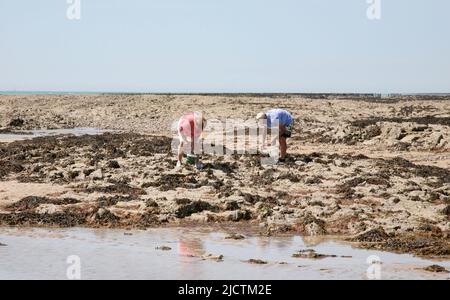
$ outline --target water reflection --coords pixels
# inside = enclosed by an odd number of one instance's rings
[[[0,228],[0,241],[8,246],[0,246],[0,279],[65,279],[66,259],[69,255],[78,255],[82,259],[83,269],[83,279],[105,278],[110,279],[302,279],[365,279],[367,268],[366,259],[371,255],[378,255],[382,261],[382,279],[415,279],[430,278],[445,279],[449,278],[449,274],[436,274],[424,272],[422,268],[436,263],[450,269],[450,261],[430,261],[411,256],[383,252],[354,249],[347,244],[325,239],[304,239],[298,236],[284,237],[265,237],[237,230],[223,230],[199,228],[176,228],[152,229],[145,231],[132,230],[88,229],[22,229]],[[321,254],[333,254],[338,257],[315,260],[292,257],[292,254],[306,248],[312,248]],[[228,232],[241,233],[247,237],[243,240],[226,239]],[[246,263],[250,259],[260,259],[268,262],[264,265],[257,265]],[[223,255],[223,262],[207,258],[208,253],[214,256]],[[169,246],[171,251],[162,251],[155,248],[162,245]],[[340,256],[352,256],[344,259]]]
[[[206,254],[202,240],[197,238],[189,238],[181,237],[178,243],[178,251],[180,256],[183,257],[200,257]]]
[[[86,135],[99,135],[108,132],[113,132],[110,130],[104,130],[96,128],[72,128],[68,129],[59,129],[37,130],[19,130],[8,133],[0,133],[0,142],[9,142],[20,141],[40,137],[62,135],[73,135],[77,136]]]

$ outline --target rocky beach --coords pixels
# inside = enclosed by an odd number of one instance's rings
[[[431,257],[450,258],[450,96],[407,96],[375,97],[364,95],[112,95],[0,95],[0,225],[19,227],[95,227],[139,229],[190,225],[213,226],[230,225],[256,228],[261,235],[270,236],[297,234],[304,236],[331,236],[351,242],[360,247]],[[202,111],[208,120],[251,119],[259,112],[276,107],[284,108],[292,113],[296,120],[292,138],[288,142],[288,159],[284,165],[266,166],[261,164],[262,153],[251,154],[203,155],[204,169],[200,171],[189,165],[177,171],[173,140],[177,136],[172,126],[185,111]],[[63,134],[16,140],[1,139],[2,135],[13,133],[19,135],[34,130],[70,129],[68,128],[97,128],[107,132],[94,135]]]

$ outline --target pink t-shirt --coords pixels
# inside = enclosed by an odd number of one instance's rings
[[[202,124],[202,122],[201,117],[197,116],[194,112],[189,112],[184,115],[180,120],[178,126],[178,130],[180,134],[186,137],[191,137],[192,139],[200,137],[202,132],[202,126],[196,126],[196,123],[198,123]],[[197,117],[199,120],[200,122],[196,122],[196,119]]]

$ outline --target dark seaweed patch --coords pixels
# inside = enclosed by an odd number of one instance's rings
[[[167,137],[159,137],[125,133],[119,134],[107,133],[95,136],[91,135],[77,136],[56,136],[40,137],[30,140],[20,141],[4,144],[0,144],[0,164],[2,167],[0,170],[0,179],[11,173],[18,173],[24,171],[26,166],[38,160],[41,165],[54,165],[63,164],[63,160],[71,159],[75,155],[83,153],[90,165],[95,166],[102,162],[107,163],[109,168],[113,170],[120,166],[113,161],[118,158],[123,158],[129,155],[144,156],[149,156],[160,153],[166,154],[170,153],[171,147],[171,139]],[[85,149],[89,149],[88,153],[84,153]],[[40,174],[41,177],[46,174]]]
[[[67,205],[70,204],[75,204],[80,203],[80,201],[75,199],[70,198],[56,199],[51,199],[46,197],[42,197],[30,196],[25,198],[24,198],[17,202],[9,206],[8,205],[8,209],[15,210],[27,210],[36,208],[42,204]]]
[[[381,228],[372,229],[359,235],[354,238],[353,237],[353,241],[362,242],[381,242],[386,240],[390,237],[389,236],[384,230],[384,229],[380,227]]]
[[[408,122],[415,123],[423,125],[439,125],[450,126],[450,117],[423,116],[425,117],[403,118],[398,117],[390,118],[383,118],[379,117],[375,118],[360,120],[355,121],[351,122],[351,125],[356,127],[363,128],[370,126],[375,125],[379,122],[383,122],[402,123]]]
[[[184,218],[189,216],[195,213],[198,213],[206,210],[211,211],[217,212],[219,209],[218,207],[212,205],[207,202],[201,201],[195,201],[188,204],[182,205],[178,208],[175,214],[177,218]]]
[[[127,184],[123,183],[115,183],[107,186],[98,186],[90,187],[85,190],[88,193],[93,193],[95,192],[109,194],[119,194],[137,196],[146,194],[145,190],[141,189],[142,188],[133,187]]]
[[[163,174],[155,181],[151,182],[147,182],[142,185],[143,188],[154,187],[158,187],[160,191],[166,191],[173,190],[177,188],[187,188],[194,189],[203,186],[208,185],[208,179],[200,182],[196,179],[194,175],[174,174]]]
[[[118,196],[104,197],[105,196],[98,198],[97,201],[99,205],[99,207],[107,207],[116,205],[119,202],[127,202],[135,200],[135,198],[128,196]]]

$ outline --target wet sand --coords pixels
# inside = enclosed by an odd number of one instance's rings
[[[298,96],[272,97],[240,96],[124,95],[40,96],[0,96],[1,125],[4,133],[19,130],[82,127],[122,130],[97,136],[43,136],[30,140],[0,143],[0,223],[4,226],[21,226],[147,228],[189,224],[233,224],[258,226],[260,234],[267,236],[300,234],[307,236],[340,235],[362,247],[414,254],[420,256],[450,258],[449,232],[450,200],[450,107],[448,99],[423,97],[380,99],[363,98],[347,99],[329,96],[317,100]],[[284,166],[265,167],[261,165],[261,155],[232,155],[224,156],[204,155],[205,170],[200,171],[187,167],[181,171],[174,171],[176,160],[171,150],[173,133],[169,126],[186,110],[204,110],[209,119],[252,118],[255,112],[272,107],[284,107],[294,114],[297,122],[289,150],[290,157]]]

